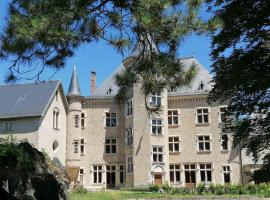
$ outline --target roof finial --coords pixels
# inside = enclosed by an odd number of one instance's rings
[[[74,66],[73,69],[71,80],[69,88],[67,95],[68,96],[81,96],[80,88],[77,75],[76,66]]]

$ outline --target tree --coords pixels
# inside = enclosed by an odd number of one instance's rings
[[[248,153],[253,155],[255,159],[270,149],[270,68],[270,1],[266,0],[228,0],[224,2],[217,0],[210,0],[210,6],[215,6],[211,8],[216,17],[220,18],[222,22],[222,28],[213,35],[212,42],[213,49],[211,54],[213,61],[212,67],[214,76],[213,78],[214,86],[210,94],[210,101],[229,101],[228,113],[229,119],[225,127],[225,130],[234,134],[234,144],[236,145],[241,143]]]
[[[117,82],[120,87],[119,94],[116,99],[122,100],[127,87],[134,83],[141,82],[143,91],[147,94],[155,88],[162,89],[166,87],[174,87],[188,83],[195,74],[195,66],[185,71],[176,57],[176,53],[179,46],[186,37],[193,32],[201,34],[213,29],[216,23],[215,20],[207,21],[202,20],[198,14],[203,0],[186,0],[184,1],[174,0],[94,0],[15,0],[9,4],[9,12],[7,24],[3,33],[0,39],[0,56],[4,59],[11,59],[12,63],[6,78],[7,82],[13,81],[30,71],[38,70],[34,77],[27,77],[39,80],[40,75],[45,68],[52,68],[58,70],[64,67],[66,59],[74,55],[74,50],[84,43],[89,43],[100,40],[104,40],[122,53],[139,43],[141,50],[135,59],[133,57],[132,67],[128,68],[122,73],[117,75]],[[157,78],[157,74],[163,78]]]

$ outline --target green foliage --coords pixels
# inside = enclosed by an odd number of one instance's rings
[[[204,193],[206,190],[205,184],[199,183],[201,184],[197,185],[196,190],[197,194],[201,195],[204,194]]]
[[[88,193],[88,190],[84,188],[81,186],[79,187],[78,187],[74,190],[72,191],[75,193],[79,193],[83,194]]]
[[[169,193],[171,189],[170,185],[166,182],[167,183],[162,184],[161,189],[162,187],[163,191]]]
[[[212,36],[212,45],[213,49],[211,54],[213,62],[212,67],[214,76],[213,81],[215,84],[210,94],[210,101],[218,101],[225,102],[229,104],[227,115],[228,119],[227,123],[224,127],[224,131],[234,134],[234,146],[241,145],[241,147],[246,148],[248,153],[253,155],[256,161],[264,149],[269,149],[270,135],[270,94],[269,90],[270,82],[270,56],[269,52],[270,48],[269,25],[270,27],[269,15],[270,5],[268,0],[248,0],[244,1],[240,0],[230,0],[226,1],[212,0],[208,0],[215,17],[222,21],[222,27]]]
[[[158,192],[160,188],[159,186],[155,184],[152,184],[148,186],[149,191],[152,192]]]

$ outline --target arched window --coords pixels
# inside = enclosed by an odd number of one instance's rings
[[[52,146],[53,150],[53,151],[57,150],[57,149],[59,145],[58,141],[56,140],[55,139]]]
[[[58,108],[54,108],[53,115],[53,128],[55,129],[59,129],[59,109]]]

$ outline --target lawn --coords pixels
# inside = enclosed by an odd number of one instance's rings
[[[179,195],[167,194],[165,193],[163,194],[155,192],[155,193],[148,192],[120,191],[102,191],[100,192],[76,193],[71,193],[69,194],[70,198],[70,200],[116,200],[137,199],[232,199],[253,199],[260,198],[257,196],[253,196],[245,195],[239,196],[241,195],[227,195],[223,196],[205,195],[201,196],[189,195]]]

